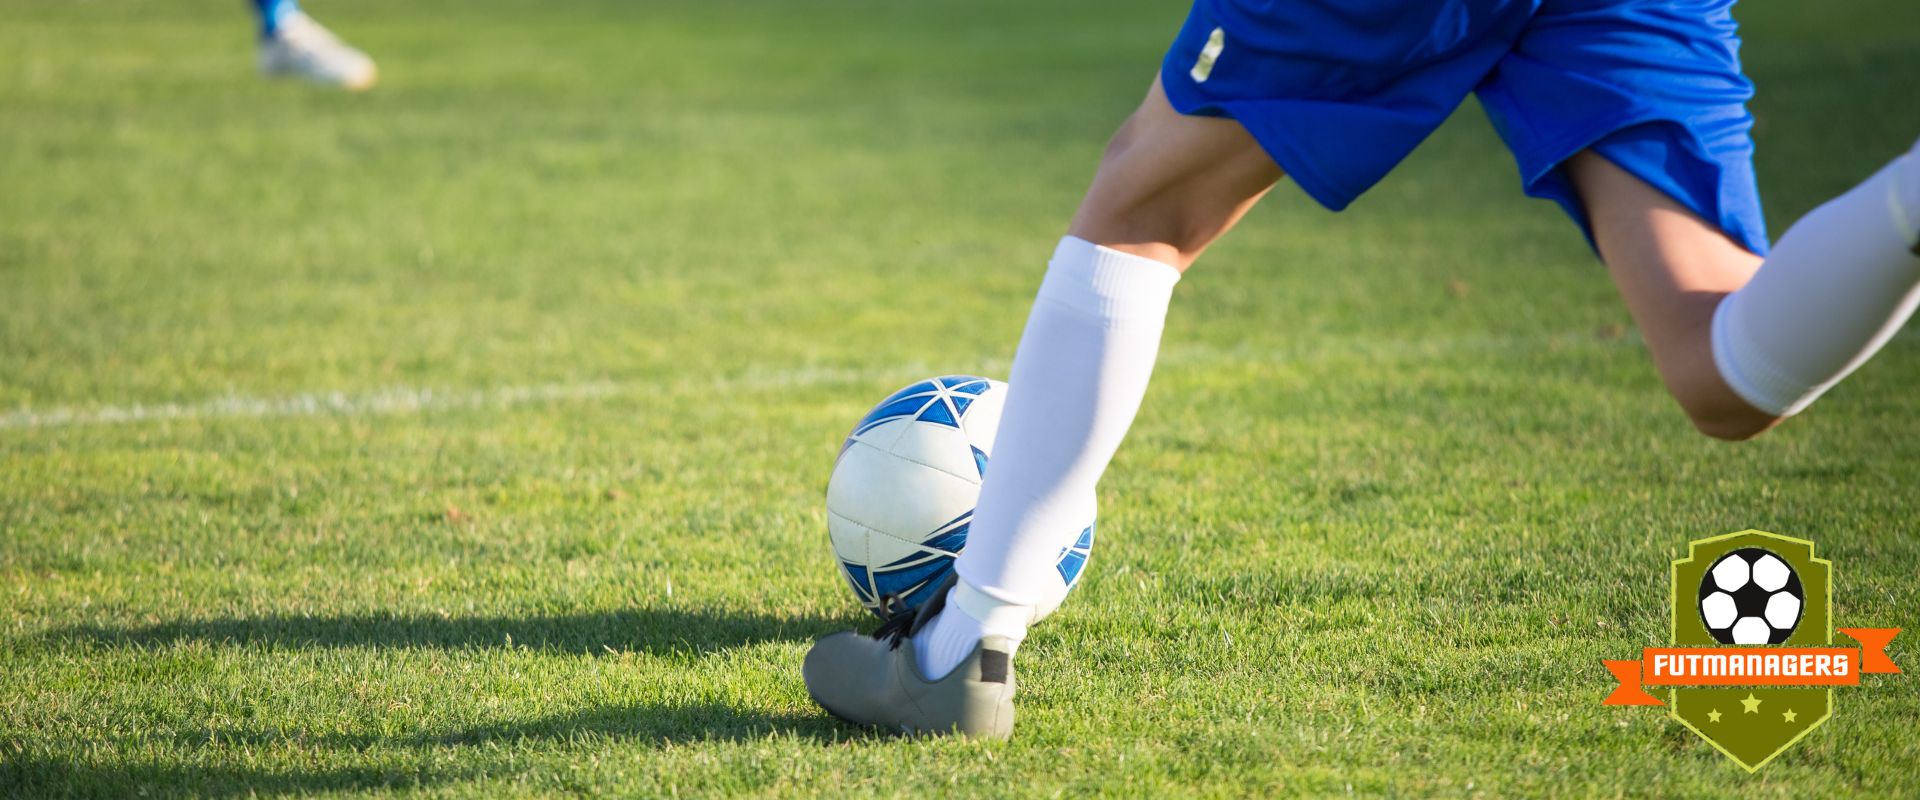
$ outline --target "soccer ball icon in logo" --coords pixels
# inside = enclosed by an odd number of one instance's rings
[[[1727,552],[1711,566],[1702,578],[1698,594],[1699,610],[1707,629],[1718,642],[1730,644],[1779,644],[1786,640],[1800,620],[1805,600],[1805,592],[1799,577],[1785,560],[1763,548],[1749,547]]]

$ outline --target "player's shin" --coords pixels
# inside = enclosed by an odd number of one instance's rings
[[[1853,189],[1807,214],[1784,235],[1768,259],[1746,286],[1725,298],[1716,311],[1711,332],[1715,365],[1729,386],[1752,406],[1776,415],[1796,414],[1872,356],[1904,325],[1920,301],[1920,145],[1910,152]]]
[[[1170,265],[1113,250],[1070,236],[1060,242],[1039,292],[1013,363],[1008,397],[966,546],[955,567],[962,582],[952,591],[949,608],[915,637],[918,660],[930,678],[943,674],[964,659],[984,635],[1005,636],[1017,646],[1037,608],[1057,599],[1066,590],[1066,573],[1058,568],[1063,550],[1074,545],[1094,515],[1095,486],[1132,423],[1145,392],[1156,357],[1169,299],[1181,273]]]

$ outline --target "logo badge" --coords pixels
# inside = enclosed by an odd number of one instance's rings
[[[1750,772],[1760,768],[1829,719],[1834,710],[1833,686],[1860,686],[1862,674],[1901,672],[1883,651],[1900,629],[1840,628],[1857,646],[1834,646],[1832,620],[1833,571],[1831,561],[1815,557],[1813,542],[1756,530],[1691,541],[1687,558],[1671,562],[1671,647],[1645,648],[1639,661],[1604,661],[1620,685],[1603,701],[1609,705],[1669,705],[1672,716]],[[1671,686],[1669,703],[1647,692],[1642,686]]]

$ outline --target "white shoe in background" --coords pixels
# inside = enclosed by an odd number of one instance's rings
[[[325,28],[303,13],[293,13],[284,18],[272,36],[262,39],[258,64],[262,73],[269,76],[294,76],[322,84],[357,91],[371,88],[378,78],[375,64],[369,56],[343,42]]]

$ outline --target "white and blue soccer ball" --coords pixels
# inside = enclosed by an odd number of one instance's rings
[[[827,489],[828,527],[836,560],[862,606],[883,618],[899,610],[919,608],[950,573],[964,545],[1005,402],[1007,384],[981,377],[952,375],[917,382],[886,397],[855,425],[842,447]],[[1062,549],[1054,566],[1061,579],[1060,591],[1037,609],[1036,620],[1052,612],[1077,580],[1089,556],[1094,533],[1090,518],[1074,544]]]

